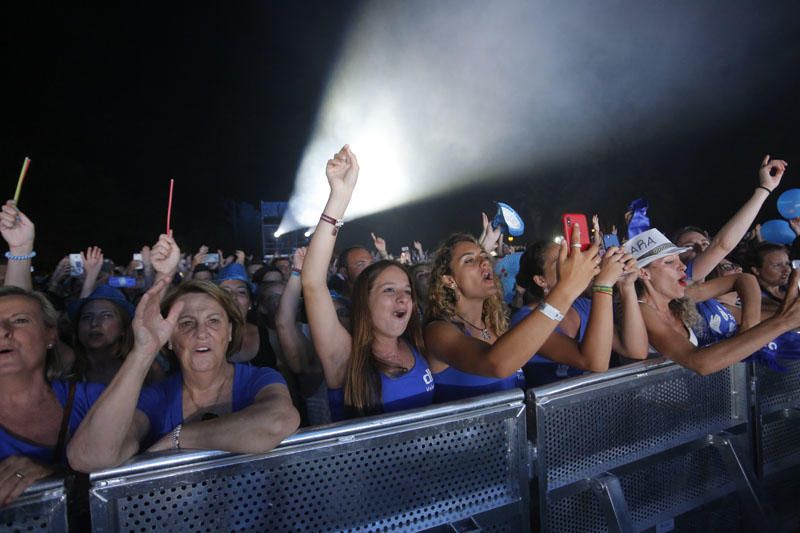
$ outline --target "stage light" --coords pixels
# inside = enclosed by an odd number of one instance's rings
[[[751,44],[770,37],[771,24],[758,5],[722,12],[713,4],[690,2],[563,2],[436,0],[435,1],[365,2],[349,17],[350,29],[319,106],[319,112],[299,166],[290,206],[279,228],[283,232],[317,224],[329,192],[324,175],[325,162],[347,142],[361,163],[361,175],[345,218],[350,219],[452,191],[485,180],[489,197],[492,181],[501,177],[542,173],[565,162],[589,161],[608,150],[622,149],[666,135],[669,130],[685,131],[694,124],[712,124],[725,119],[732,109],[747,102],[759,82],[746,67]]]
[[[309,238],[314,232],[316,228],[309,228],[304,232],[304,236],[305,238]]]
[[[283,232],[279,229],[280,230],[276,230],[273,234],[274,238],[278,238],[285,232]]]
[[[557,236],[553,238],[553,242],[560,245],[563,240],[563,237],[561,236]]]

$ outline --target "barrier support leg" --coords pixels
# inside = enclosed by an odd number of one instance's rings
[[[754,477],[739,456],[733,444],[730,434],[724,432],[719,434],[710,436],[711,443],[718,451],[735,483],[742,502],[746,510],[746,514],[757,528],[767,530],[775,530],[769,527],[773,523],[759,496]]]
[[[618,478],[610,473],[603,473],[591,479],[592,491],[598,499],[599,504],[606,518],[607,525],[611,533],[632,533],[635,531],[630,513]]]

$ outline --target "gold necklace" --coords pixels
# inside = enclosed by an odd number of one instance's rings
[[[474,329],[480,332],[480,336],[484,341],[488,341],[491,339],[491,335],[487,326],[485,326],[482,328],[473,324],[457,313],[454,314],[465,323],[470,326]]]

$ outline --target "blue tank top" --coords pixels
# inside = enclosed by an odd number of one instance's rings
[[[54,458],[55,448],[44,446],[20,438],[8,432],[0,425],[0,461],[12,455],[20,455],[25,456],[44,464],[60,463],[66,465],[66,460],[65,456]],[[93,404],[104,390],[104,385],[89,383],[76,383],[73,405],[68,424],[68,435],[73,434]],[[66,408],[69,391],[70,381],[54,381],[50,385],[62,407]]]
[[[527,387],[532,388],[548,384],[563,379],[583,375],[584,371],[565,364],[558,363],[541,354],[535,353],[523,368]],[[577,340],[579,343],[583,340],[588,324],[591,307],[591,299],[579,296],[571,306],[580,316],[580,323]],[[529,306],[524,306],[512,315],[511,326],[515,326],[534,311]],[[559,325],[555,331],[564,334]]]
[[[401,411],[431,405],[434,395],[434,380],[427,362],[413,347],[409,345],[415,358],[414,367],[406,373],[395,377],[388,376],[381,372],[381,411],[387,413]],[[348,418],[344,403],[344,388],[328,389],[328,397],[332,421],[340,421]]]
[[[461,371],[451,365],[443,371],[432,375],[436,385],[433,399],[434,403],[442,403],[515,388],[525,389],[525,378],[521,369],[510,376],[505,378],[495,378],[482,376]],[[471,336],[467,330],[460,328],[466,336]],[[452,323],[458,327],[460,324]]]
[[[696,303],[696,308],[705,321],[708,327],[699,336],[699,343],[701,347],[730,337],[734,335],[738,329],[738,325],[735,318],[730,312],[722,303],[715,299],[710,299],[705,301]]]

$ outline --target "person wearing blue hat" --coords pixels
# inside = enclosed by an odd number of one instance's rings
[[[78,377],[84,381],[98,383],[107,385],[116,374],[133,345],[131,322],[136,309],[117,288],[106,285],[100,285],[89,296],[72,303],[68,308],[68,314],[73,325],[73,331],[75,355],[74,370]],[[165,370],[168,366],[165,360],[154,364],[148,377],[148,382],[158,381],[165,376]]]
[[[261,331],[256,324],[245,322],[243,329],[243,337],[240,349],[231,356],[231,362],[249,362],[257,366],[276,367],[276,356],[269,343],[269,336],[267,330]],[[256,289],[254,284],[250,280],[244,266],[238,262],[234,262],[223,268],[214,280],[216,284],[230,294],[242,314],[242,318],[246,321],[253,302],[253,295]]]

